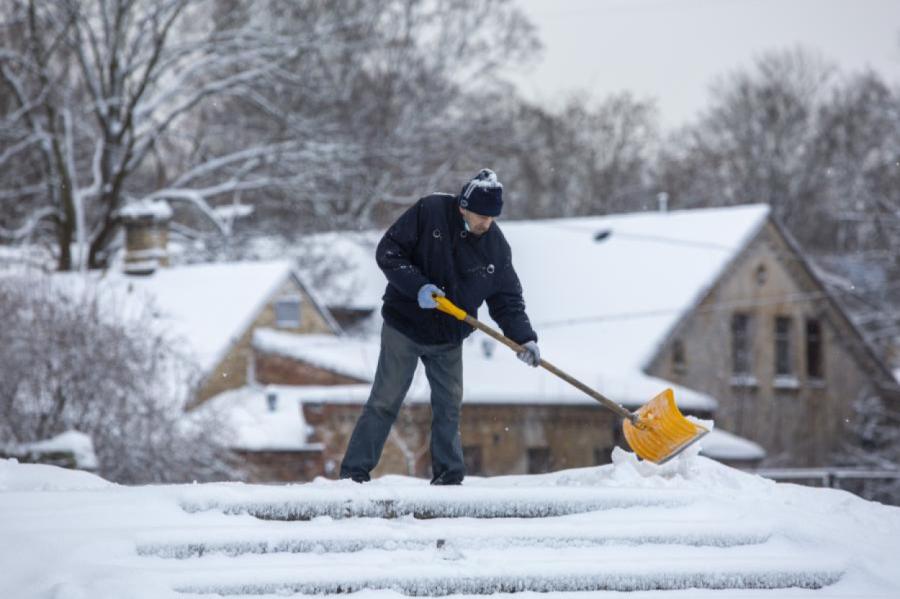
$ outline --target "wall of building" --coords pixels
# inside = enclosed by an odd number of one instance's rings
[[[546,470],[592,466],[601,463],[607,463],[617,438],[619,423],[614,415],[600,406],[524,406],[464,404],[461,421],[462,444],[468,460],[480,455],[480,469],[469,474],[485,475],[524,474],[541,465],[528,460],[546,456]],[[415,404],[403,407],[373,476],[389,474],[405,474],[425,477],[430,475],[430,454],[429,447],[431,410],[429,405]],[[339,465],[362,407],[357,405],[317,404],[306,402],[304,406],[304,417],[316,432],[310,441],[323,444],[323,466],[325,475],[337,476]]]
[[[720,402],[715,418],[718,426],[759,443],[769,452],[765,465],[812,466],[831,463],[831,452],[838,449],[845,423],[852,417],[852,402],[862,394],[871,392],[871,377],[849,344],[852,334],[815,281],[810,278],[796,255],[770,223],[723,276],[688,318],[684,320],[649,367],[650,373],[711,395]],[[731,321],[735,312],[750,314],[752,377],[737,377],[733,374]],[[775,320],[778,315],[793,318],[789,337],[792,378],[775,377]],[[821,379],[808,376],[805,322],[816,318],[822,327],[823,373]],[[685,360],[681,368],[673,358],[676,339],[683,343]]]
[[[309,481],[320,475],[323,470],[321,451],[315,450],[308,451],[239,451],[235,452],[243,463],[243,470],[247,477],[246,482],[262,483],[302,481]]]
[[[256,380],[263,384],[270,384],[300,386],[307,385],[341,385],[367,383],[368,381],[343,375],[308,364],[294,358],[272,354],[254,350],[254,369]]]

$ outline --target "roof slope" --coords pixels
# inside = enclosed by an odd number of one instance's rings
[[[521,280],[528,314],[539,336],[542,355],[554,364],[623,404],[642,404],[669,383],[643,374],[644,367],[671,328],[691,308],[765,223],[769,213],[767,205],[749,205],[737,207],[532,221],[502,222],[501,227],[512,248],[514,265]],[[485,356],[482,337],[474,334],[465,345],[467,398],[577,397],[581,394],[545,371],[522,368],[504,347],[498,347],[491,358]],[[354,304],[377,308],[386,282],[370,251],[380,233],[350,233],[337,244],[334,233],[326,237],[349,266],[334,282],[334,287],[343,291],[355,285]],[[342,372],[358,370],[357,351],[325,350],[319,340],[297,340],[292,355],[315,363],[328,357],[330,367]],[[710,408],[716,404],[708,396],[676,387],[676,397],[683,408]],[[477,317],[496,327],[484,308]]]
[[[67,286],[73,292],[94,289],[114,313],[126,318],[139,316],[149,311],[159,331],[184,344],[179,348],[191,354],[204,373],[211,371],[225,355],[232,344],[246,329],[266,303],[292,272],[293,262],[281,261],[200,264],[162,268],[148,276],[131,276],[118,272],[60,273],[53,276],[54,282]]]

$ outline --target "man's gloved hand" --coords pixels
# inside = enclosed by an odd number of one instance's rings
[[[419,290],[417,296],[417,300],[420,307],[424,309],[433,309],[437,307],[437,304],[432,297],[432,293],[444,297],[445,293],[437,286],[429,283],[422,286]]]
[[[524,362],[532,367],[536,367],[540,365],[540,352],[537,343],[534,341],[529,341],[523,344],[524,351],[517,353],[517,357]]]

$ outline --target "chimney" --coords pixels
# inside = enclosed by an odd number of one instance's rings
[[[125,229],[125,259],[124,270],[126,274],[137,275],[151,275],[159,266],[169,266],[167,249],[168,237],[168,225],[172,217],[172,211],[167,202],[161,200],[157,201],[142,201],[129,204],[118,212]]]
[[[659,212],[663,213],[668,212],[668,201],[669,197],[667,192],[661,192],[657,194],[658,206]]]

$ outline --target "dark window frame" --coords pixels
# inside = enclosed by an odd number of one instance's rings
[[[777,377],[790,377],[795,376],[794,360],[792,358],[792,339],[793,335],[794,321],[793,317],[786,315],[777,315],[774,320],[773,338],[774,344],[774,375]]]
[[[736,312],[732,314],[730,332],[731,330],[731,370],[733,375],[742,376],[753,374],[752,353],[752,345],[751,328],[752,318],[750,314],[745,312]]]
[[[274,303],[275,325],[278,328],[296,328],[300,327],[302,320],[302,312],[303,300],[301,296],[287,296],[276,299]],[[296,318],[290,317],[285,314],[285,311],[296,309]]]
[[[825,376],[824,369],[824,338],[821,319],[816,318],[806,318],[805,331],[806,373],[808,378],[814,380],[824,380]]]
[[[552,464],[552,457],[549,447],[532,447],[527,449],[527,474],[540,474],[550,472]]]
[[[686,351],[684,341],[679,338],[675,338],[672,343],[672,364],[673,372],[677,374],[685,374],[687,371]]]

